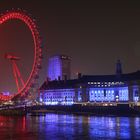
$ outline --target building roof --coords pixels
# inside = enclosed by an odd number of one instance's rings
[[[67,81],[63,80],[59,80],[49,81],[45,81],[41,87],[40,86],[40,90],[44,90],[45,88],[45,90],[50,89],[62,89],[66,88],[64,89],[69,88],[74,88],[77,82],[76,78],[75,80],[65,80]]]
[[[42,86],[41,85],[40,90],[55,89],[73,88],[80,84],[84,84],[90,82],[124,82],[135,81],[140,80],[140,71],[135,72],[126,74],[116,75],[84,75],[79,78],[80,79],[64,80],[60,80],[48,81],[44,82]]]
[[[58,58],[67,60],[71,60],[71,57],[67,55],[61,54],[56,54],[51,56],[50,55],[50,59],[52,59],[57,57]]]
[[[84,81],[88,82],[87,81],[99,82],[97,81],[102,82],[110,82],[123,81],[121,82],[133,81],[140,80],[140,71],[135,72],[126,74],[116,75],[83,75],[82,78],[83,83]]]

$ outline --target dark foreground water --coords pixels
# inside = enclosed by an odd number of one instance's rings
[[[6,117],[0,116],[0,140],[93,140],[108,139],[106,140],[115,139],[127,139],[125,140],[131,139],[135,139],[140,140],[140,118],[138,117],[106,117],[84,116],[66,115],[50,114],[46,114],[46,116],[34,116],[14,117]]]

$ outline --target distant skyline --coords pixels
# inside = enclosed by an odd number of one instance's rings
[[[43,64],[43,68],[40,73],[40,78],[41,84],[45,79],[47,71],[47,61],[49,56],[55,54],[65,54],[71,56],[72,60],[72,74],[74,77],[77,72],[85,74],[95,75],[106,74],[115,74],[115,66],[117,59],[121,60],[123,69],[123,73],[127,73],[139,70],[140,68],[140,5],[138,1],[129,1],[120,0],[122,1],[113,0],[108,1],[102,0],[95,1],[87,0],[59,0],[45,0],[40,1],[36,0],[2,0],[0,3],[0,11],[1,13],[7,10],[20,8],[25,10],[33,16],[37,21],[39,27],[43,42],[43,51],[44,57]],[[9,83],[9,82],[14,83],[14,81],[9,79],[12,77],[12,73],[9,72],[10,66],[8,62],[3,59],[3,54],[8,51],[13,51],[18,54],[23,58],[23,64],[27,71],[31,69],[29,66],[32,62],[33,51],[31,46],[33,46],[32,38],[30,32],[26,26],[18,21],[12,21],[5,24],[0,27],[0,45],[1,49],[0,58],[1,59],[0,66],[4,70],[0,69],[0,73],[1,77],[0,83]],[[22,70],[24,74],[25,76],[27,72]],[[7,78],[9,78],[8,82],[7,82]],[[2,88],[0,85],[0,90]],[[9,86],[8,84],[4,85]]]

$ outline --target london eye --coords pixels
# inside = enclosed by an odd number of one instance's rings
[[[34,20],[25,12],[21,10],[12,10],[6,12],[0,16],[0,25],[1,25],[11,20],[19,20],[23,22],[27,26],[31,33],[33,40],[33,61],[30,72],[26,80],[24,80],[21,71],[20,73],[20,69],[17,64],[17,61],[20,61],[20,56],[16,56],[11,53],[7,52],[6,51],[4,55],[6,59],[8,59],[11,64],[12,67],[11,68],[13,72],[13,76],[15,80],[15,85],[17,89],[16,92],[13,93],[9,95],[5,96],[3,94],[0,94],[0,100],[3,101],[8,101],[14,98],[14,97],[28,95],[30,91],[31,87],[32,89],[36,80],[39,76],[38,73],[41,68],[42,51],[41,46],[41,39],[39,33],[38,28]],[[0,93],[2,93],[2,91],[0,91]]]

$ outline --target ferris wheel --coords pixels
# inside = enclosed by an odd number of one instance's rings
[[[27,95],[30,91],[31,88],[33,88],[35,82],[39,76],[38,73],[41,68],[42,52],[41,44],[41,40],[37,26],[35,23],[35,20],[30,17],[25,11],[19,10],[10,10],[12,11],[7,11],[3,14],[0,17],[0,25],[6,23],[4,22],[8,22],[10,20],[14,20],[14,19],[22,21],[28,28],[31,32],[33,40],[34,48],[33,47],[34,52],[33,55],[34,53],[33,63],[31,67],[31,70],[27,79],[26,80],[26,81],[23,80],[22,75],[16,63],[17,63],[18,60],[20,60],[20,57],[16,56],[12,54],[8,53],[5,54],[5,58],[10,60],[11,64],[12,64],[13,76],[15,79],[15,83],[17,87],[17,92],[13,93],[12,95],[4,96],[1,93],[0,98],[0,100],[5,101],[6,101],[10,100],[19,95],[22,96]]]

